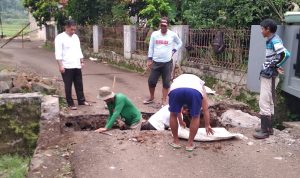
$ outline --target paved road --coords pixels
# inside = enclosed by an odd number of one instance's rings
[[[120,92],[126,94],[138,107],[141,111],[148,112],[155,112],[159,106],[161,95],[161,84],[157,85],[156,99],[157,103],[150,105],[143,105],[141,101],[148,97],[147,76],[141,76],[141,74],[125,71],[112,66],[100,63],[97,63],[87,60],[83,72],[84,90],[88,101],[94,101],[103,106],[103,102],[99,102],[96,98],[99,88],[103,86],[112,86],[114,76],[116,76],[115,92]],[[57,78],[61,80],[60,74],[58,70],[57,64],[54,58],[54,52],[50,50],[42,48],[43,42],[39,41],[37,42],[26,42],[24,45],[24,49],[21,48],[22,46],[21,42],[15,42],[11,43],[0,50],[0,64],[7,66],[11,66],[33,71],[44,77]]]

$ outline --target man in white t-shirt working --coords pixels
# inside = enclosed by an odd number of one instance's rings
[[[155,88],[157,84],[159,77],[162,76],[163,89],[162,90],[162,106],[166,105],[166,101],[170,86],[171,76],[173,65],[172,56],[179,50],[182,45],[182,42],[176,33],[168,29],[169,22],[167,17],[163,17],[160,22],[160,30],[152,32],[150,40],[147,63],[147,67],[152,69],[148,80],[148,84],[150,96],[147,100],[143,101],[144,104],[148,104],[153,103],[154,99]]]
[[[72,84],[74,83],[76,93],[79,106],[80,105],[91,105],[86,102],[83,90],[82,74],[81,69],[84,66],[82,50],[81,50],[79,38],[75,33],[76,29],[76,25],[75,21],[71,20],[67,20],[65,23],[65,31],[56,36],[55,41],[55,56],[58,63],[59,69],[61,73],[64,82],[66,99],[69,108],[73,110],[77,109],[74,104],[72,97]]]
[[[210,118],[208,108],[208,99],[204,85],[205,82],[198,77],[192,74],[182,74],[174,80],[171,86],[169,96],[169,102],[170,108],[169,106],[170,116],[170,126],[172,133],[173,137],[173,141],[169,143],[173,148],[181,148],[181,145],[179,144],[178,131],[178,120],[177,122],[178,113],[180,113],[183,105],[187,105],[191,116],[192,117],[190,125],[190,130],[188,142],[186,146],[186,151],[193,151],[195,147],[193,144],[194,139],[199,127],[200,121],[200,112],[202,107],[202,109],[205,122],[205,126],[207,134],[213,134],[213,131],[210,125]]]
[[[142,125],[141,130],[159,130],[157,131],[167,130],[169,127],[170,120],[170,116],[169,105],[166,105],[150,117],[148,121]],[[178,115],[179,124],[183,127],[186,127],[186,123],[183,121],[183,117],[188,115],[189,111],[187,107],[187,106],[184,105],[181,110],[181,114]]]

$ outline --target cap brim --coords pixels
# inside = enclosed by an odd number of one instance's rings
[[[168,24],[163,22],[164,23],[160,23],[160,25],[164,26],[168,26]]]

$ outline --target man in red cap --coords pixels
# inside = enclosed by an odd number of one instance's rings
[[[150,95],[150,97],[142,103],[147,104],[153,103],[154,99],[155,88],[157,83],[160,76],[162,76],[163,89],[162,90],[162,106],[166,105],[166,99],[169,91],[170,85],[172,68],[173,64],[172,57],[177,50],[182,46],[182,42],[179,38],[177,34],[172,31],[168,29],[168,18],[163,17],[160,22],[160,30],[154,31],[151,35],[149,46],[148,54],[147,67],[152,69],[148,80],[148,84]]]

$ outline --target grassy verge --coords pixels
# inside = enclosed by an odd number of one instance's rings
[[[22,24],[24,23],[20,24],[22,23],[15,23],[13,24],[3,24],[2,27],[3,31],[3,35],[5,35],[7,37],[11,37],[18,33],[25,25],[27,23]],[[26,33],[30,31],[29,27],[28,27],[22,32]]]
[[[1,156],[0,157],[0,177],[7,178],[22,178],[26,176],[28,169],[30,158],[26,157],[25,158],[17,155],[3,155]]]

